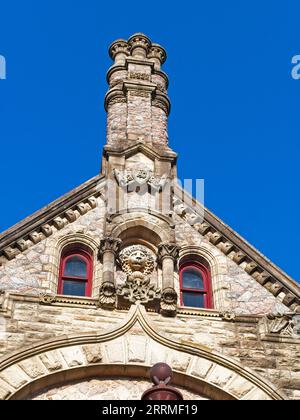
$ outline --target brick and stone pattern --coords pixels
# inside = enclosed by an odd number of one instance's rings
[[[153,59],[151,52],[151,41],[145,36],[141,35],[145,42],[144,48],[137,52],[135,40],[124,41],[123,50],[126,43],[127,54],[120,59],[117,45],[114,52],[111,56],[115,61],[108,73],[109,90],[106,96],[105,105],[108,114],[107,123],[107,145],[116,148],[125,147],[139,142],[164,149],[168,147],[168,141],[167,122],[170,109],[170,105],[167,93],[168,83],[166,75],[161,70],[161,65],[165,60],[161,58]],[[160,47],[162,54],[165,54],[164,50]]]

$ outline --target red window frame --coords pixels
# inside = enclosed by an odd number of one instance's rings
[[[204,309],[213,309],[213,303],[211,285],[211,277],[208,269],[203,265],[199,263],[195,262],[186,262],[180,266],[180,302],[181,306],[184,306],[183,297],[183,292],[189,292],[198,293],[204,296]],[[189,269],[194,269],[198,271],[201,275],[203,279],[203,289],[199,289],[183,288],[183,273]],[[199,308],[201,307],[196,307]]]
[[[90,297],[92,289],[93,267],[92,258],[90,254],[83,250],[77,249],[69,252],[63,255],[61,259],[60,265],[60,269],[58,287],[58,294],[63,295],[64,282],[69,280],[71,281],[86,282],[85,291],[85,297]],[[87,265],[87,278],[82,278],[70,276],[64,276],[64,273],[67,261],[74,257],[79,257],[85,261]]]

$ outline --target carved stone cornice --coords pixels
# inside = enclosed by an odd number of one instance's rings
[[[107,308],[111,308],[111,309],[115,307],[116,299],[116,289],[113,283],[109,282],[104,282],[101,286],[99,292],[99,306],[102,307]]]
[[[179,254],[179,250],[180,248],[174,243],[162,243],[158,245],[158,260],[160,264],[162,262],[164,258],[171,258],[175,261],[174,262],[178,259]]]
[[[55,202],[40,211],[14,227],[3,233],[0,242],[0,255],[7,260],[13,260],[16,256],[45,239],[51,236],[56,230],[60,230],[69,224],[73,223],[83,214],[96,208],[97,204],[97,199],[100,195],[100,192],[95,192],[92,196],[90,191],[87,197],[83,196],[81,202],[77,196],[77,202],[73,199],[62,199],[61,203]],[[81,189],[77,188],[75,191]],[[70,206],[68,207],[68,201]]]
[[[102,257],[102,255],[106,252],[111,252],[117,255],[120,249],[122,242],[120,239],[112,237],[106,237],[100,240],[99,252],[99,256]]]
[[[178,299],[176,291],[173,288],[169,287],[163,290],[160,303],[160,313],[165,316],[176,316],[177,310],[177,301]]]
[[[293,311],[300,309],[300,288],[283,272],[247,243],[232,230],[210,212],[194,202],[192,197],[188,197],[187,192],[183,193],[182,189],[176,186],[174,198],[174,212],[193,227],[198,232],[219,249],[227,256],[229,256],[236,264],[240,266],[259,283],[275,296],[281,295],[282,303],[288,307]],[[180,197],[184,196],[184,202]]]
[[[109,90],[106,95],[104,101],[104,106],[106,111],[108,111],[109,106],[114,104],[117,103],[126,103],[127,101],[126,97],[122,88],[123,84],[123,81],[121,85],[121,87],[115,87]]]

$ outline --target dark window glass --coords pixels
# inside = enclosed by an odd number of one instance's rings
[[[87,264],[83,259],[78,256],[74,256],[67,260],[65,267],[64,273],[64,277],[75,277],[87,279]]]
[[[64,295],[79,296],[85,296],[86,284],[86,282],[82,281],[77,281],[65,280],[63,283],[63,293]]]
[[[182,298],[184,306],[192,307],[203,308],[205,307],[204,294],[200,293],[188,292],[182,292]]]
[[[200,271],[194,268],[189,268],[185,270],[184,270],[182,274],[182,288],[194,289],[203,290],[204,288],[204,283],[202,275]]]

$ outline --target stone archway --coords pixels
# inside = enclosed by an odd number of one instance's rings
[[[116,377],[125,372],[140,378],[146,378],[148,368],[159,361],[170,363],[175,373],[174,384],[185,387],[191,391],[212,399],[276,400],[282,400],[286,398],[278,392],[274,386],[250,370],[234,360],[218,354],[203,346],[179,343],[156,332],[149,320],[144,307],[133,306],[129,312],[127,319],[115,330],[102,334],[84,334],[73,336],[64,336],[39,343],[23,350],[9,355],[0,360],[0,399],[16,399],[23,398],[50,385],[65,383],[71,380],[103,376]]]

